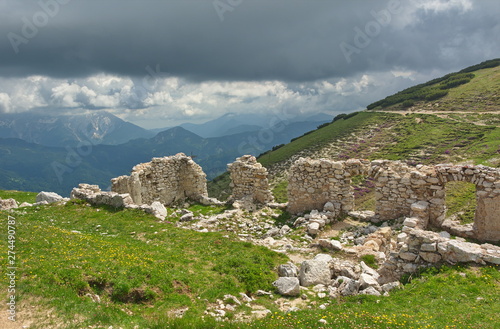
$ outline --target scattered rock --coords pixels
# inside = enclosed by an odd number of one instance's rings
[[[300,292],[300,288],[299,279],[296,277],[280,277],[280,278],[273,283],[273,284],[277,289],[278,293],[283,296],[299,296]]]
[[[300,285],[306,287],[313,285],[322,284],[328,285],[331,280],[331,275],[329,266],[327,262],[319,260],[307,260],[302,262],[299,273]]]
[[[308,224],[307,231],[310,235],[314,236],[318,234],[320,230],[320,224],[317,222],[312,222]]]
[[[373,287],[369,287],[360,291],[359,290],[359,294],[367,295],[380,296],[381,294],[380,292]]]
[[[59,202],[64,200],[64,198],[58,194],[54,192],[47,192],[41,191],[36,197],[36,202],[38,203],[44,201],[45,201],[50,204],[50,203],[54,203]]]
[[[380,287],[376,279],[372,276],[366,273],[362,273],[360,276],[359,281],[360,285],[360,289],[365,289],[369,287],[372,287],[378,290],[380,290]]]
[[[359,286],[359,282],[350,278],[344,277],[338,277],[336,281],[336,285],[338,285],[338,292],[343,296],[349,296],[357,294]]]
[[[179,221],[183,222],[192,221],[194,220],[194,214],[190,211],[186,213],[180,217]]]
[[[226,294],[228,295],[224,295],[224,300],[232,300],[234,304],[241,305],[241,302],[239,301],[237,297],[233,296],[234,295]]]
[[[298,277],[299,272],[298,267],[291,263],[286,263],[288,264],[282,264],[278,266],[278,275],[281,277]]]
[[[401,287],[401,283],[399,281],[395,281],[393,282],[387,283],[381,286],[382,291],[387,292],[388,292],[394,289]]]
[[[261,290],[257,290],[255,294],[258,296],[265,296],[263,295],[271,296],[272,294],[272,293]]]
[[[319,241],[318,239],[318,243],[321,247],[334,251],[338,251],[342,250],[342,245],[340,241],[332,239],[320,239]]]
[[[163,204],[162,204],[158,201],[154,201],[151,205],[152,214],[156,217],[160,219],[160,220],[164,220],[166,218],[167,214],[167,210]]]
[[[16,200],[11,198],[9,199],[0,199],[0,210],[7,210],[15,208],[18,208],[18,204]]]

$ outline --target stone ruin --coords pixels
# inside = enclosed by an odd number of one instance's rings
[[[500,169],[481,166],[442,165],[430,166],[419,165],[411,167],[399,161],[381,160],[372,161],[353,159],[345,161],[334,161],[326,159],[316,160],[301,158],[290,167],[288,190],[288,211],[297,214],[312,210],[322,209],[328,204],[328,211],[335,217],[354,210],[354,190],[352,186],[352,176],[363,175],[374,180],[375,188],[376,209],[371,221],[384,221],[404,217],[418,217],[417,227],[423,229],[429,227],[454,227],[453,223],[445,220],[446,209],[445,202],[446,195],[445,188],[447,182],[456,181],[463,181],[475,184],[477,204],[473,226],[468,230],[458,230],[454,233],[484,241],[500,241]]]
[[[252,203],[265,204],[275,201],[270,189],[267,174],[268,176],[267,169],[257,162],[256,157],[249,155],[245,155],[236,159],[237,160],[233,163],[227,165],[229,173],[230,171],[232,194],[229,199],[232,200],[244,200]]]
[[[201,167],[197,164],[189,157],[182,153],[179,153],[173,156],[158,158],[153,158],[151,162],[139,164],[133,167],[130,176],[122,176],[112,179],[112,191],[121,194],[128,193],[135,204],[150,204],[156,200],[166,206],[182,202],[188,199],[199,202],[205,202],[208,198],[206,180],[206,176]]]
[[[375,212],[366,219],[377,222],[406,217],[417,218],[416,228],[424,229],[428,227],[443,228],[455,235],[486,241],[500,241],[500,169],[483,166],[454,165],[446,164],[431,166],[420,165],[412,167],[399,161],[381,160],[372,161],[356,159],[344,161],[334,161],[327,159],[316,159],[300,158],[290,167],[288,182],[288,211],[293,214],[298,214],[313,210],[323,210],[326,215],[325,223],[343,214],[354,214],[354,189],[352,185],[352,177],[362,175],[373,180],[375,193]],[[129,176],[122,176],[112,179],[112,192],[97,192],[92,189],[84,193],[76,188],[71,196],[86,199],[104,201],[114,205],[131,204],[128,195],[134,205],[150,204],[157,202],[165,206],[183,202],[188,199],[206,204],[222,203],[217,200],[208,198],[206,176],[201,167],[183,153],[172,156],[160,158],[153,158],[151,162],[136,165]],[[229,201],[238,206],[261,204],[266,205],[272,203],[274,199],[270,190],[266,168],[259,164],[254,156],[246,155],[227,165],[231,178],[232,194]],[[452,181],[464,181],[476,185],[477,206],[473,225],[465,226],[445,219],[446,211],[445,200],[446,196],[445,185]],[[95,194],[87,198],[83,194]]]
[[[353,189],[351,185],[351,177],[367,171],[369,166],[369,161],[351,160],[343,162],[337,162],[325,159],[315,160],[301,158],[293,164],[289,171],[288,190],[288,211],[295,214],[310,210],[323,209],[325,204],[329,202],[333,203],[333,208],[329,210],[333,217],[337,217],[343,212],[347,212],[354,209],[354,198]]]
[[[98,185],[93,185],[82,183],[78,187],[73,189],[70,195],[71,199],[77,199],[84,200],[94,205],[107,205],[111,206],[115,208],[124,208],[129,205],[133,204],[133,200],[127,192],[122,194],[114,192],[101,191]]]

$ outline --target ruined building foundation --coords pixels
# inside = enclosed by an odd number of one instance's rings
[[[363,175],[374,183],[375,206],[374,221],[384,221],[404,217],[417,218],[416,228],[425,229],[429,226],[446,229],[457,235],[473,238],[483,241],[500,241],[500,169],[480,165],[476,166],[443,164],[432,166],[420,165],[413,167],[399,161],[381,160],[372,161],[356,159],[344,161],[334,161],[327,159],[316,159],[300,158],[290,167],[288,179],[288,211],[294,215],[312,210],[325,210],[332,218],[354,211],[354,189],[352,185],[352,177],[359,175]],[[135,205],[150,204],[157,201],[166,206],[181,202],[187,199],[207,204],[220,201],[208,198],[206,176],[199,165],[183,153],[172,156],[154,159],[150,162],[136,165],[129,176],[122,176],[112,179],[112,194],[105,198],[125,198],[127,193]],[[237,201],[244,204],[268,204],[274,201],[269,185],[266,168],[259,164],[254,156],[246,155],[227,165],[231,178],[232,195],[230,201]],[[446,184],[453,181],[463,181],[475,184],[477,206],[473,225],[459,225],[445,219],[446,211]]]
[[[206,176],[201,167],[197,164],[189,157],[182,153],[179,153],[173,156],[158,158],[153,158],[151,162],[136,165],[129,176],[122,176],[112,179],[112,191],[122,194],[129,193],[132,199],[135,204],[150,204],[155,201],[160,201],[163,205],[168,206],[188,199],[200,202],[209,198],[208,197],[206,182]]]
[[[372,161],[353,159],[345,161],[334,161],[326,159],[316,160],[301,158],[290,167],[288,190],[288,211],[295,214],[315,209],[321,210],[327,202],[333,203],[335,216],[354,210],[354,192],[351,180],[354,175],[363,175],[372,179],[375,185],[375,217],[379,222],[408,216],[419,218],[418,227],[423,229],[428,226],[441,227],[445,218],[446,211],[445,200],[446,196],[445,187],[447,182],[456,181],[463,181],[475,184],[477,204],[472,232],[467,236],[486,241],[500,241],[500,169],[483,166],[440,165],[430,166],[419,165],[415,167],[411,167],[399,161],[379,160]]]
[[[270,190],[269,186],[267,169],[257,162],[256,157],[249,155],[245,155],[237,159],[234,163],[228,164],[228,171],[230,172],[232,193],[230,200],[242,200],[263,204],[269,203],[274,201],[274,198]]]

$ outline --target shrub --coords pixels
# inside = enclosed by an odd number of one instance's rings
[[[436,100],[445,96],[448,94],[448,91],[435,91],[437,92],[433,92],[427,95],[425,98],[427,101],[431,101]]]
[[[272,151],[276,150],[286,145],[284,144],[280,144],[272,147]]]
[[[403,102],[402,105],[405,109],[406,108],[414,106],[414,101],[410,100],[407,100]]]
[[[344,118],[348,115],[344,113],[343,113],[341,114],[340,114],[334,117],[334,118],[332,122],[334,122]]]
[[[471,79],[467,78],[462,78],[464,79],[452,80],[440,86],[440,88],[441,90],[450,89],[466,83],[470,82]]]

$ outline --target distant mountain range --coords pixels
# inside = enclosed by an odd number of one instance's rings
[[[178,125],[204,138],[219,137],[246,132],[257,131],[275,126],[280,123],[287,124],[301,122],[305,122],[324,123],[332,120],[332,116],[322,113],[312,115],[301,115],[290,119],[280,118],[272,113],[252,114],[244,114],[228,113],[220,117],[201,124],[185,123]],[[159,132],[170,129],[171,127],[166,128],[153,129],[154,132]]]
[[[68,195],[72,188],[81,183],[99,184],[103,188],[109,187],[111,178],[129,173],[135,164],[150,161],[152,157],[167,156],[182,152],[190,156],[202,166],[209,179],[225,171],[227,163],[233,162],[235,158],[244,154],[257,155],[268,150],[277,145],[287,143],[292,139],[314,129],[326,121],[331,121],[331,117],[322,121],[284,122],[267,121],[276,125],[265,127],[254,124],[247,124],[256,130],[245,131],[241,116],[228,115],[205,124],[192,126],[213,134],[234,133],[229,135],[204,138],[182,127],[174,127],[156,134],[152,132],[126,122],[106,112],[98,112],[87,115],[60,117],[54,117],[23,114],[2,116],[0,121],[0,162],[0,189],[9,189],[39,191],[44,190],[57,192],[63,195]],[[261,120],[266,124],[265,119],[254,117]]]
[[[131,123],[125,121],[105,111],[97,111],[86,114],[74,115],[59,115],[61,116],[39,114],[35,112],[31,111],[22,113],[2,114],[0,121],[0,138],[17,138],[32,143],[48,146],[64,147],[69,146],[75,146],[83,142],[89,142],[93,144],[104,144],[115,145],[125,143],[132,139],[153,137],[154,133]]]
[[[181,124],[180,126],[202,137],[208,138],[213,137],[218,137],[270,128],[282,124],[286,124],[286,125],[299,122],[307,122],[322,123],[331,121],[332,117],[322,113],[312,116],[299,116],[289,120],[282,119],[275,115],[271,114],[244,114],[228,113],[220,117],[202,124],[195,124],[189,123]]]

